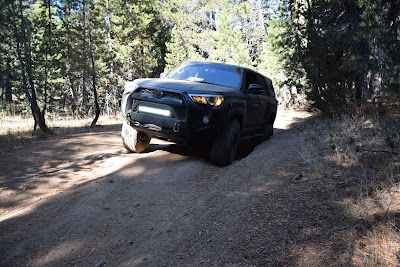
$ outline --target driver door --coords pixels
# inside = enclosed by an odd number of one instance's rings
[[[259,93],[252,93],[251,90],[247,90],[250,84],[257,84],[257,78],[255,73],[247,69],[246,74],[245,81],[243,89],[246,95],[247,109],[244,120],[244,124],[245,130],[249,130],[249,131],[257,129],[260,125],[262,121],[264,112],[262,106],[263,102],[261,97]]]

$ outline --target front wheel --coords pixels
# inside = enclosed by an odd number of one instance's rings
[[[211,157],[210,159],[212,163],[218,166],[225,166],[229,165],[234,161],[240,137],[240,124],[238,120],[234,119],[229,122],[227,126],[222,133],[215,138],[212,146],[211,153]]]
[[[126,149],[131,152],[140,153],[147,149],[149,145],[151,138],[146,134],[142,132],[136,130],[126,122],[124,122],[122,126],[122,130],[121,133],[123,144]]]
[[[267,140],[273,135],[273,125],[271,124],[267,124],[264,129],[262,141],[266,141]]]

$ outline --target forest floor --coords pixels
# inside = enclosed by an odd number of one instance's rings
[[[400,115],[387,108],[368,112],[362,115],[343,118],[325,118],[303,111],[279,111],[274,136],[259,145],[249,154],[223,169],[210,164],[204,151],[194,151],[181,146],[153,140],[148,150],[141,154],[130,154],[125,151],[120,138],[120,124],[103,125],[90,132],[0,140],[0,266],[282,266],[400,266],[400,150]]]

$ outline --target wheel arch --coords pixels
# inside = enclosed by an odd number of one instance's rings
[[[131,108],[132,108],[133,104],[133,100],[132,95],[134,92],[130,92],[129,94],[123,95],[122,99],[121,100],[121,108],[120,106],[122,116],[125,117],[128,113]]]
[[[268,125],[269,124],[273,125],[276,118],[277,113],[276,115],[276,113],[272,113],[268,121]]]
[[[241,129],[243,126],[243,119],[244,115],[243,114],[243,110],[239,109],[235,109],[230,112],[227,120],[225,124],[228,124],[230,120],[234,120],[235,119],[239,121],[240,127]]]

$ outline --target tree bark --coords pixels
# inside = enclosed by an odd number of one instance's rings
[[[12,103],[12,87],[11,82],[12,78],[11,75],[12,71],[11,62],[11,56],[12,46],[10,41],[9,48],[9,54],[7,57],[7,65],[5,85],[5,99],[7,103]]]
[[[360,107],[362,103],[362,99],[363,85],[363,76],[360,74],[356,74],[355,81],[355,98],[357,106]]]
[[[48,100],[48,81],[50,73],[49,61],[49,57],[51,54],[51,44],[50,46],[51,40],[51,0],[46,0],[48,14],[47,35],[46,45],[45,66],[45,71],[44,92],[44,104],[41,112],[43,117],[45,116]]]
[[[96,82],[95,62],[94,55],[93,42],[91,29],[91,25],[89,23],[89,29],[88,27],[89,33],[89,45],[91,62],[92,70],[91,74],[92,76],[92,81],[94,97],[95,107],[95,117],[92,122],[90,127],[94,127],[96,124],[98,120],[100,113],[100,109],[98,101],[98,97],[97,93]]]
[[[100,107],[99,107],[97,91],[96,84],[96,76],[95,67],[94,54],[93,49],[91,44],[90,46],[90,50],[92,69],[92,78],[93,88],[95,107],[95,117],[92,122],[90,127],[94,127],[96,124],[98,120],[100,113]]]
[[[15,35],[17,47],[17,55],[20,63],[22,80],[22,85],[28,99],[35,122],[36,127],[36,123],[44,133],[51,133],[50,129],[46,125],[44,116],[41,112],[37,102],[37,98],[33,80],[32,70],[29,64],[30,61],[28,55],[25,29],[25,25],[23,13],[23,5],[22,0],[19,0],[19,13],[21,21],[20,26],[21,36],[21,40],[23,47],[24,51],[24,59],[22,58],[21,51],[20,42],[18,38],[17,29],[17,21],[14,14],[14,19]],[[27,79],[26,75],[28,76],[29,82],[29,89],[28,86]],[[15,12],[15,4],[13,1],[13,8]]]
[[[76,85],[74,85],[74,80],[72,76],[72,69],[71,65],[73,60],[72,51],[73,50],[71,45],[68,41],[66,45],[67,48],[65,69],[67,78],[66,77],[68,87],[68,91],[66,94],[65,99],[69,99],[71,103],[69,103],[70,107],[71,114],[75,119],[77,107],[77,92]],[[69,19],[71,16],[71,6],[70,1],[66,1],[64,9],[65,17],[64,19],[66,39],[71,41],[72,36],[71,32],[71,28]],[[65,104],[63,107],[64,108]]]
[[[87,114],[88,98],[88,94],[86,86],[87,78],[87,52],[86,35],[87,21],[86,0],[83,0],[83,44],[82,42],[83,48],[82,46],[83,50],[82,71],[82,101],[81,112],[85,112],[84,113],[85,116]]]

